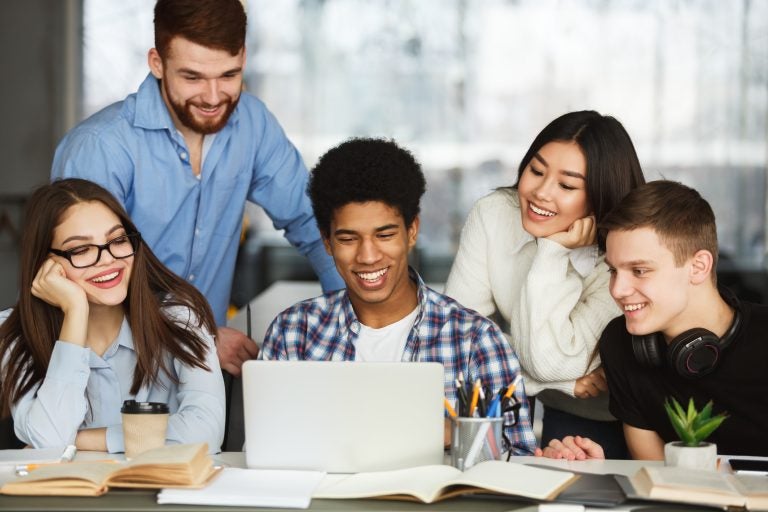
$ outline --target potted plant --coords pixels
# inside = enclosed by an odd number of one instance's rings
[[[691,397],[686,411],[673,397],[664,401],[664,406],[671,423],[681,441],[666,443],[665,448],[665,465],[670,466],[678,466],[701,469],[716,469],[717,450],[715,444],[703,441],[714,432],[727,417],[725,413],[712,416],[712,401],[708,402],[701,411],[697,410]]]

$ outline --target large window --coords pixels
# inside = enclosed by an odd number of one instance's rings
[[[496,186],[513,183],[519,160],[537,132],[550,120],[565,111],[590,108],[617,117],[631,134],[648,178],[677,179],[698,188],[715,207],[725,264],[756,270],[765,268],[766,160],[768,149],[768,2],[703,0],[578,0],[387,0],[247,0],[249,16],[247,87],[269,105],[310,166],[329,147],[353,135],[391,136],[413,150],[428,174],[428,191],[423,208],[421,251],[426,259],[451,261],[464,217],[473,202]],[[146,51],[152,44],[152,1],[85,0],[85,115],[134,91],[147,72]]]

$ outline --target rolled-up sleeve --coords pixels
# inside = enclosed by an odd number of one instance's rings
[[[16,434],[18,438],[36,448],[42,448],[74,444],[78,430],[82,424],[87,410],[86,389],[90,373],[89,360],[91,350],[63,341],[57,341],[54,346],[46,375],[41,384],[24,395],[11,409]]]

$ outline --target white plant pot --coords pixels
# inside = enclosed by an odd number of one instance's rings
[[[664,445],[665,463],[666,466],[674,466],[696,469],[717,470],[717,451],[716,444],[712,443],[703,443],[696,447],[685,446],[682,442],[669,442]]]

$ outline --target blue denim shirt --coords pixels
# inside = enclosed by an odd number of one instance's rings
[[[238,105],[225,126],[217,133],[206,138],[200,177],[193,174],[185,141],[174,125],[161,96],[157,80],[150,73],[135,93],[93,115],[71,130],[59,144],[54,157],[51,178],[78,177],[99,183],[113,193],[126,209],[152,250],[167,267],[199,288],[211,305],[218,325],[224,325],[229,301],[245,203],[251,201],[261,206],[292,245],[308,258],[326,291],[343,288],[344,284],[324,249],[306,192],[308,173],[299,153],[287,138],[277,121],[260,100],[247,93],[242,93]]]

